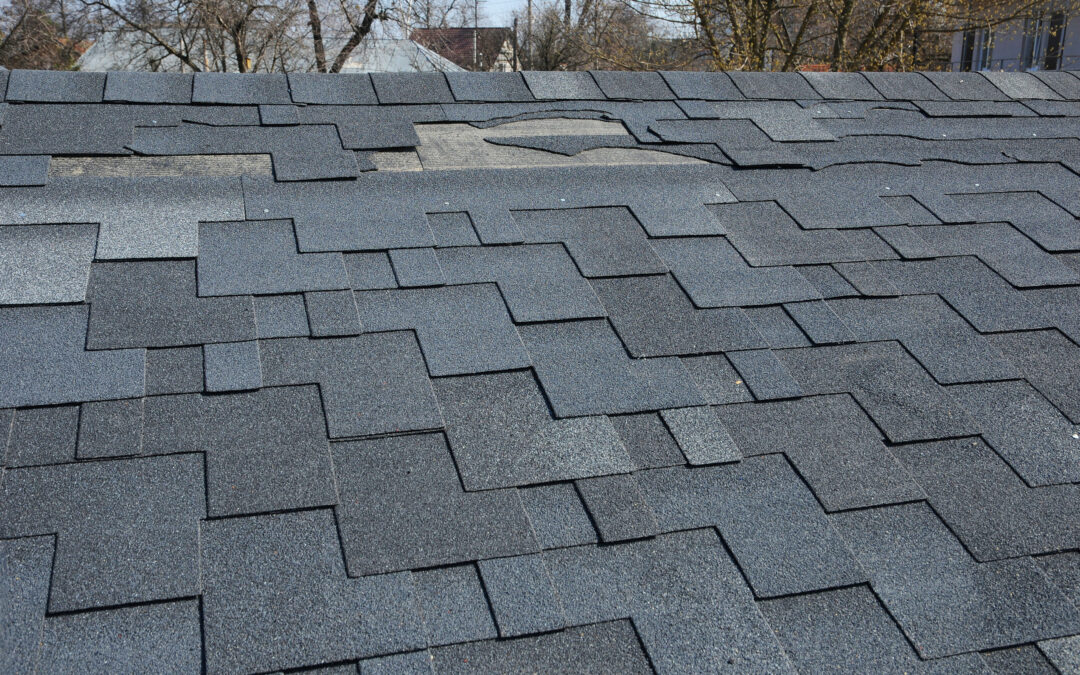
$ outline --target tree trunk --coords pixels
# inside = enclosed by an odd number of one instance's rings
[[[325,50],[323,40],[321,22],[318,8],[316,0],[308,0],[308,5],[309,23],[311,28],[316,65],[316,70],[321,73],[327,72]]]

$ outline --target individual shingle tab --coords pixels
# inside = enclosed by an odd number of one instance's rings
[[[278,181],[303,181],[352,178],[358,173],[357,154],[343,147],[337,129],[330,125],[269,126],[270,122],[289,123],[299,121],[296,116],[284,116],[279,112],[277,121],[268,112],[262,114],[263,126],[214,126],[187,123],[172,127],[137,127],[130,148],[139,154],[154,156],[236,154],[270,154],[273,165],[274,178]],[[272,106],[271,110],[286,110],[290,106]]]
[[[415,337],[405,332],[391,332],[348,338],[319,339],[295,338],[260,342],[264,387],[300,384],[318,384],[330,437],[336,438],[433,429],[443,424]]]
[[[607,623],[569,628],[563,631],[508,640],[492,640],[441,647],[431,650],[434,672],[445,673],[488,672],[615,672],[633,674],[641,674],[653,672],[648,658],[641,648],[632,624],[626,620]]]
[[[596,279],[591,282],[606,309],[613,327],[633,358],[661,356],[690,355],[766,346],[765,342],[742,310],[735,308],[697,309],[670,275]]]
[[[977,564],[924,503],[839,513],[830,517],[870,577],[872,587],[923,658],[938,658],[980,649],[997,648],[1077,633],[1080,613],[1040,572],[1029,557]]]
[[[189,454],[164,457],[126,459],[7,470],[0,495],[0,538],[57,534],[57,547],[49,598],[49,609],[53,612],[192,596],[199,591],[198,542],[199,520],[205,517],[205,497],[201,457]]]
[[[939,89],[954,100],[965,101],[969,100],[980,101],[1005,101],[1009,99],[1003,92],[988,81],[982,73],[972,72],[925,72],[924,75]]]
[[[947,97],[920,73],[911,72],[907,73],[896,73],[864,72],[863,74],[886,99],[893,100],[908,100],[929,101],[946,99]]]
[[[381,104],[411,104],[452,103],[454,99],[447,84],[445,75],[439,71],[432,73],[410,73],[406,74],[374,73],[371,76],[375,91]]]
[[[989,342],[975,331],[937,296],[906,296],[895,299],[843,299],[829,301],[829,305],[860,341],[899,340],[938,381],[945,384],[1015,378],[1019,374],[1015,367]]]
[[[1039,643],[1039,648],[1053,664],[1056,669],[1061,672],[1071,672],[1080,668],[1080,635],[1044,641]]]
[[[758,400],[782,399],[802,396],[803,392],[798,383],[772,350],[762,349],[755,350],[732,352],[727,355],[732,364],[742,376],[747,386]]]
[[[698,407],[674,409],[661,411],[660,415],[688,462],[693,465],[709,464],[738,461],[742,458],[742,454],[722,421],[710,407]]]
[[[1050,87],[1061,96],[1068,100],[1080,100],[1080,78],[1075,77],[1072,73],[1061,71],[1041,71],[1033,73],[1037,78]]]
[[[115,349],[135,347],[165,347],[224,342],[236,342],[255,338],[254,310],[251,297],[201,298],[197,296],[195,261],[191,260],[96,263],[91,268],[87,298],[92,308],[86,342],[89,349]]]
[[[1080,247],[1080,229],[1077,225],[1076,217],[1038,192],[1007,192],[951,194],[949,198],[968,213],[971,219],[980,222],[992,222],[1007,221],[1030,237],[1041,246],[1049,251],[1064,250],[1074,250]]]
[[[812,301],[811,302],[791,303],[784,306],[785,310],[811,340],[815,344],[835,344],[855,341],[855,337],[849,329],[825,301]]]
[[[804,230],[774,202],[742,202],[733,204],[713,205],[710,209],[727,230],[727,238],[752,266],[804,265],[894,258],[895,254],[884,242],[869,230]]]
[[[111,101],[137,103],[184,104],[192,102],[193,75],[189,73],[155,73],[124,71],[114,71],[107,73],[104,92],[104,101]]]
[[[4,649],[0,654],[0,667],[6,672],[28,672],[34,670],[38,660],[42,627],[46,610],[54,547],[52,537],[35,537],[0,541],[0,605],[6,610],[3,622]]]
[[[979,383],[949,387],[949,393],[965,407],[978,424],[983,436],[993,447],[1028,484],[1036,486],[1080,481],[1080,440],[1077,426],[1069,422],[1061,413],[1025,381]]]
[[[423,616],[429,646],[436,646],[476,640],[497,638],[497,633],[476,568],[472,564],[434,569],[413,573],[418,605]]]
[[[764,344],[758,346],[776,349],[811,346],[811,342],[803,331],[785,311],[782,305],[746,308],[745,312],[764,339]]]
[[[1054,90],[1030,73],[1016,72],[988,71],[982,75],[1006,95],[1015,99],[1057,99],[1061,98]]]
[[[514,220],[522,228],[525,243],[563,243],[585,277],[656,274],[667,271],[667,267],[654,252],[642,227],[626,208],[589,208],[585,209],[570,209],[517,211],[513,213]]]
[[[202,530],[203,630],[207,669],[213,672],[268,671],[425,648],[426,638],[409,573],[353,579],[346,576],[332,514],[326,509],[205,522]]]
[[[698,307],[723,307],[772,304],[820,298],[820,293],[794,269],[789,267],[751,268],[726,239],[721,237],[699,238],[685,237],[673,239],[653,240],[652,245],[672,270],[675,277]]]
[[[127,399],[111,401],[91,402],[82,405],[79,417],[79,429],[77,457],[81,459],[130,455],[138,455],[142,452],[143,407],[143,399]]]
[[[195,600],[115,608],[102,611],[53,616],[47,619],[41,637],[41,653],[39,667],[45,672],[135,672],[149,670],[160,672],[197,672],[202,666],[202,649],[199,608]]]
[[[537,99],[600,100],[605,97],[590,74],[585,72],[525,71],[523,75],[528,86],[532,93]]]
[[[199,346],[192,346],[146,350],[146,395],[176,394],[201,392],[204,386],[203,349]]]
[[[257,338],[299,337],[309,335],[310,331],[303,294],[297,294],[258,296],[253,298],[255,309],[257,332]]]
[[[577,488],[603,542],[608,543],[654,536],[659,530],[655,516],[645,499],[640,487],[632,474],[618,474],[575,481]]]
[[[334,464],[341,501],[337,511],[346,561],[351,575],[368,575],[510,555],[519,555],[539,550],[527,517],[515,490],[490,490],[474,493],[463,491],[449,450],[442,436],[427,434],[336,444],[334,448]]]
[[[0,305],[78,302],[84,301],[90,266],[96,249],[97,226],[89,224],[63,225],[0,226]]]
[[[704,396],[706,403],[714,405],[752,401],[753,398],[740,375],[735,371],[730,362],[723,354],[697,357],[688,357],[681,360],[697,386]]]
[[[717,72],[669,71],[661,73],[665,81],[679,99],[725,100],[740,100],[745,98],[732,81],[727,73]]]
[[[443,272],[432,248],[416,248],[414,249],[394,249],[389,252],[389,256],[398,285],[404,288],[434,286],[440,286],[446,283]]]
[[[1056,331],[1035,331],[1031,332],[1005,333],[986,337],[1020,370],[1024,378],[1074,423],[1080,424],[1080,348]]]
[[[450,72],[445,75],[454,97],[457,101],[512,102],[534,100],[520,73],[516,72],[505,73],[497,72],[476,73],[460,72]]]
[[[608,99],[663,100],[675,99],[675,96],[667,86],[659,73],[653,72],[609,71],[591,71],[592,77]]]
[[[758,605],[800,672],[862,673],[868,671],[906,673],[985,673],[987,668],[976,653],[927,661],[921,660],[900,629],[866,586],[856,586],[766,601]]]
[[[449,284],[466,284],[492,282],[497,284],[515,321],[520,322],[547,321],[600,317],[605,315],[605,310],[587,280],[583,278],[564,248],[558,245],[528,245],[530,246],[466,247],[439,249],[435,252]]]
[[[552,483],[519,489],[518,493],[528,516],[538,543],[544,549],[595,543],[598,537],[573,483]]]
[[[239,77],[233,74],[225,73],[200,72],[195,74],[191,101],[195,103],[230,104],[286,104],[291,103],[287,78],[284,73],[249,73]]]
[[[480,572],[498,624],[500,637],[512,637],[561,629],[567,625],[561,605],[542,557],[538,555],[527,555],[479,562]]]
[[[434,241],[423,213],[410,206],[387,213],[370,201],[366,201],[357,187],[362,181],[344,182],[338,181],[306,182],[302,185],[285,184],[245,177],[243,183],[245,209],[249,219],[293,219],[300,252],[384,250],[391,248],[432,246]],[[390,172],[375,172],[372,181],[383,179]]]
[[[388,254],[383,252],[369,252],[367,253],[353,253],[344,255],[344,260],[349,280],[350,287],[358,291],[396,288],[398,286]]]
[[[427,214],[428,221],[435,238],[436,246],[441,247],[464,246],[479,246],[480,242],[468,214],[464,212],[448,212],[444,213],[431,213]]]
[[[10,72],[5,96],[7,101],[66,103],[96,103],[102,100],[106,80],[105,73],[91,72],[75,72],[40,70],[16,70]]]
[[[115,178],[77,177],[53,177],[46,186],[38,188],[0,188],[0,224],[13,225],[56,223],[100,223],[95,259],[194,257],[198,251],[198,221],[238,220],[243,217],[240,182],[234,179],[191,177],[140,177]]]
[[[863,581],[865,577],[810,492],[782,457],[771,455],[745,459],[739,463],[715,467],[657,469],[635,473],[662,531],[716,526],[745,574],[757,597],[769,597],[821,589]]]
[[[297,72],[288,74],[288,82],[293,103],[331,105],[372,105],[378,103],[370,77],[367,73],[306,73]]]
[[[994,450],[977,439],[960,439],[935,443],[914,444],[897,449],[897,454],[924,488],[935,511],[977,560],[983,561],[1053,552],[1073,548],[1080,544],[1080,524],[1074,516],[1080,512],[1080,487],[1070,484],[1034,488],[1026,486]]]
[[[432,377],[507,370],[528,367],[531,363],[495,285],[490,283],[436,288],[357,292],[356,302],[364,329],[369,332],[414,329]]]
[[[205,387],[207,392],[245,391],[259,389],[262,385],[262,377],[258,345],[256,340],[242,342],[209,344],[204,346]]]
[[[731,71],[729,75],[734,83],[748,99],[774,99],[807,100],[822,98],[807,82],[798,72],[761,72]]]
[[[447,436],[466,489],[475,490],[540,483],[631,471],[635,468],[607,417],[595,416],[558,420],[552,418],[534,378],[530,372],[510,372],[497,374],[439,379],[433,383],[446,420]]]
[[[231,223],[204,223],[199,226],[198,287],[200,296],[294,293],[309,291],[343,289],[349,286],[340,253],[298,253],[292,224],[287,221],[244,221]]]
[[[658,413],[639,413],[641,414],[619,415],[609,417],[636,468],[652,468],[681,465],[687,461],[677,442]]]
[[[802,75],[821,97],[828,99],[863,100],[872,101],[881,100],[881,96],[861,73],[825,72],[803,72]]]
[[[783,452],[807,482],[827,511],[833,511],[887,504],[924,498],[924,493],[882,441],[881,435],[867,416],[849,396],[816,396],[790,401],[718,406],[715,410],[744,455],[751,456]]]
[[[569,624],[590,623],[630,617],[653,666],[661,672],[701,672],[727,669],[783,673],[794,672],[757,608],[738,570],[713,530],[694,530],[616,546],[571,548],[547,551],[543,555]],[[607,670],[611,661],[597,670]],[[622,653],[633,653],[623,646]]]
[[[775,353],[807,395],[850,393],[892,442],[901,442],[978,434],[977,426],[960,407],[899,344],[892,342],[875,343],[783,350]]]
[[[7,187],[41,186],[47,184],[50,161],[50,157],[43,155],[8,155],[0,157],[0,186]]]
[[[14,418],[8,418],[1,434],[6,444],[5,466],[11,467],[44,464],[57,464],[74,460],[79,420],[79,406],[54,406],[42,408],[28,408],[15,411]]]
[[[140,349],[123,349],[101,352],[84,351],[87,338],[88,308],[83,306],[43,306],[12,308],[0,308],[0,341],[5,347],[0,353],[0,407],[14,407],[136,397],[144,394],[145,352]]]
[[[353,294],[351,291],[320,291],[304,293],[304,301],[312,337],[337,337],[358,335],[362,330]]]
[[[604,321],[578,321],[562,323],[536,324],[520,327],[520,334],[532,358],[536,373],[555,414],[561,417],[655,410],[699,405],[704,402],[681,362],[673,358],[641,359],[628,358],[617,337]]]

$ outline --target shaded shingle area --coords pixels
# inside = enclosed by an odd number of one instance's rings
[[[0,73],[0,321],[0,672],[443,672],[1074,672],[1080,664],[1080,191],[1080,80],[1074,73],[917,73],[579,72],[367,74]]]

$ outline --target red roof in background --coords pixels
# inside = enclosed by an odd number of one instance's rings
[[[478,28],[455,28],[417,29],[411,33],[410,38],[464,68],[471,70],[489,70],[505,44],[513,41],[513,30],[506,27],[482,27]],[[474,33],[476,37],[476,46],[478,66],[474,68]]]

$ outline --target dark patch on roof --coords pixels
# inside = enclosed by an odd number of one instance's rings
[[[14,72],[0,76],[6,95],[0,131],[0,601],[6,620],[0,671],[377,672],[537,671],[952,672],[1076,670],[1080,633],[1080,305],[1080,79],[1071,73],[535,73],[406,75],[63,73]]]

